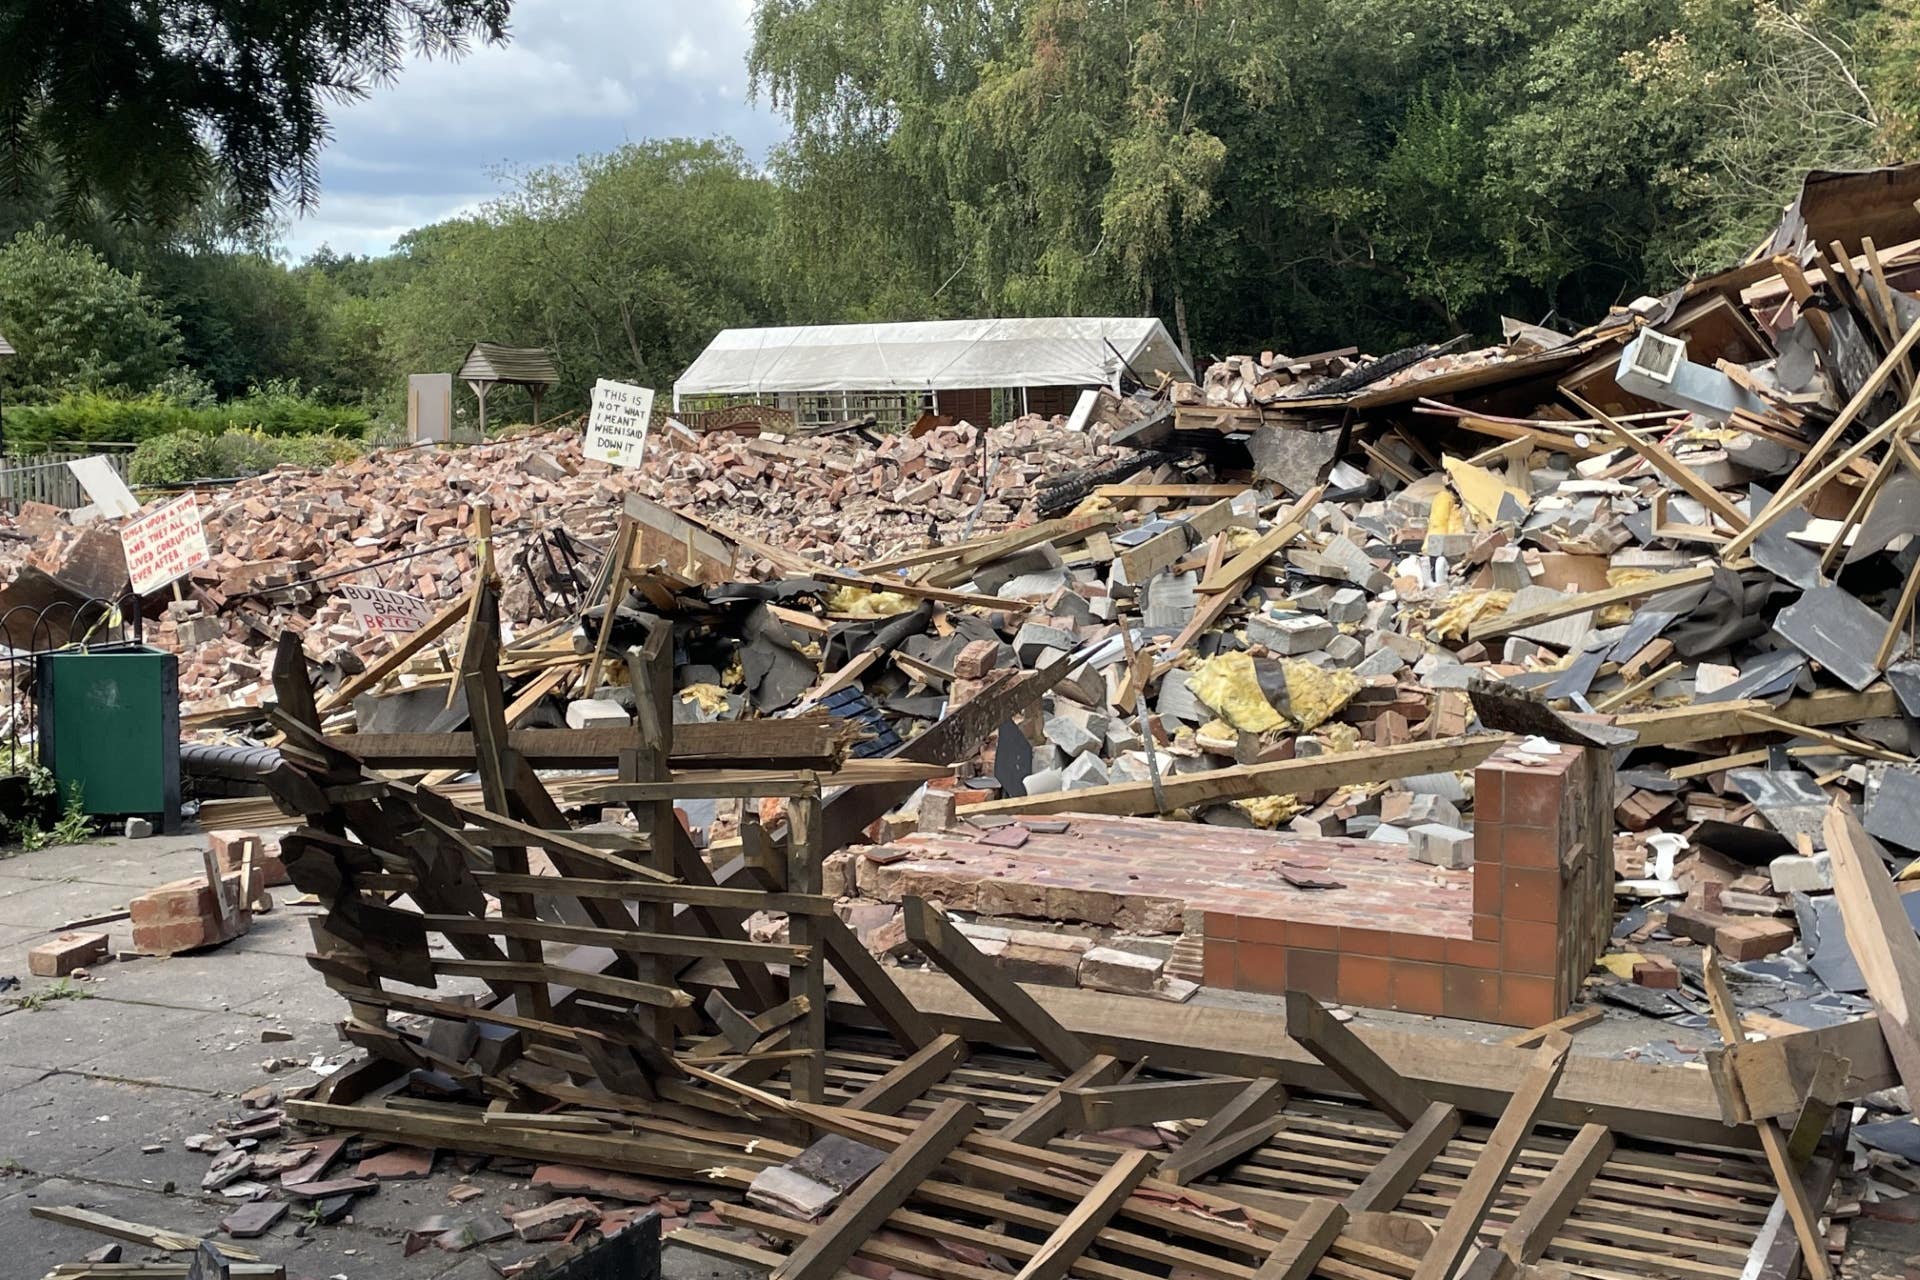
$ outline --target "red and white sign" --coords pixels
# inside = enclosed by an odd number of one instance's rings
[[[157,591],[210,561],[210,554],[195,496],[191,492],[147,515],[128,522],[120,531],[133,592],[142,595]]]
[[[355,618],[368,634],[410,634],[421,629],[434,617],[435,609],[430,603],[416,596],[375,587],[344,585],[338,589],[339,596],[347,602]]]

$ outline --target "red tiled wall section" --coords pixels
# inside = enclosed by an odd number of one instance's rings
[[[1611,761],[1605,754],[1564,746],[1531,758],[1510,745],[1483,764],[1476,774],[1474,809],[1475,857],[1470,916],[1456,925],[1414,933],[1367,927],[1364,916],[1342,926],[1216,910],[1205,912],[1204,977],[1208,985],[1277,994],[1293,988],[1339,1003],[1531,1027],[1561,1016],[1605,945],[1611,910],[1610,842]]]

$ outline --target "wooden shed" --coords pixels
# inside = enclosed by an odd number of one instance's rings
[[[462,365],[458,375],[473,391],[478,402],[478,430],[483,438],[486,431],[488,398],[493,388],[502,385],[527,387],[533,400],[533,417],[536,422],[540,419],[540,403],[545,390],[558,383],[559,378],[550,353],[543,348],[517,348],[487,342],[473,344]]]

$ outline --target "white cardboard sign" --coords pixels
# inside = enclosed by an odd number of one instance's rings
[[[67,461],[67,466],[94,505],[103,514],[109,517],[138,516],[141,505],[105,456],[96,455]]]
[[[375,587],[344,585],[337,592],[347,603],[355,619],[368,634],[410,634],[421,629],[435,616],[434,605],[416,596]]]
[[[143,517],[128,522],[120,531],[133,592],[143,595],[156,591],[211,560],[195,496],[190,492]]]
[[[592,406],[583,447],[585,457],[624,467],[639,466],[643,458],[655,395],[654,390],[603,379],[596,383],[592,396]]]

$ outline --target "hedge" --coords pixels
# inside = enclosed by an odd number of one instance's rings
[[[335,435],[315,434],[272,437],[258,432],[234,430],[215,435],[196,430],[184,430],[151,437],[138,444],[129,462],[128,479],[135,485],[165,486],[209,479],[230,479],[260,474],[286,462],[313,470],[328,467],[362,455],[364,448],[358,441]]]
[[[5,438],[10,448],[46,446],[55,442],[100,443],[137,443],[165,435],[191,431],[214,437],[236,430],[272,437],[323,435],[358,438],[373,424],[372,414],[360,408],[321,405],[297,395],[269,391],[207,408],[187,407],[160,396],[119,398],[97,393],[73,393],[52,404],[8,405],[4,411]]]

